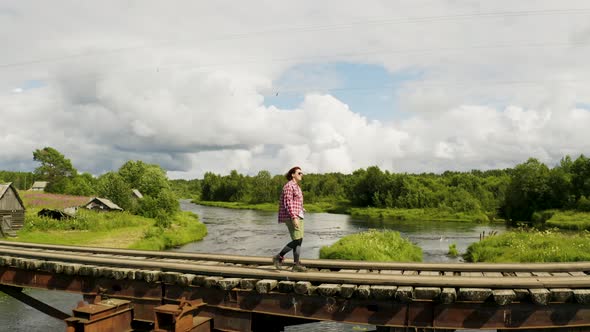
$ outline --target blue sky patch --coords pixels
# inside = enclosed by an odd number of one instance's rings
[[[41,88],[46,86],[46,83],[40,80],[27,80],[29,81],[25,81],[20,88],[24,91],[34,89]]]
[[[305,64],[297,65],[289,69],[273,84],[274,91],[265,97],[265,106],[273,105],[282,109],[293,109],[300,105],[307,93],[322,93],[331,94],[348,105],[353,112],[361,114],[371,120],[389,121],[404,115],[398,108],[395,93],[405,82],[420,79],[422,75],[418,70],[404,70],[392,73],[388,72],[383,66],[371,64],[330,63],[326,64]]]

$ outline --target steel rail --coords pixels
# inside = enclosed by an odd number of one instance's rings
[[[569,272],[590,271],[590,262],[548,263],[424,263],[359,261],[320,259],[302,259],[302,264],[312,268],[339,269],[393,270],[472,272]],[[240,264],[255,265],[271,265],[273,260],[269,257],[230,255],[220,254],[138,250],[107,248],[40,244],[6,241],[0,241],[0,247],[15,248],[13,247],[72,252],[83,252],[95,254],[107,254],[125,256],[133,256],[155,258],[212,261]],[[288,265],[293,261],[287,260]]]
[[[0,248],[0,255],[41,260],[124,268],[152,270],[239,278],[246,278],[317,282],[319,283],[386,285],[424,287],[473,287],[506,289],[525,288],[590,288],[590,276],[544,277],[509,277],[451,276],[398,275],[387,274],[331,272],[294,272],[282,270],[232,266],[219,266],[179,263],[133,259],[116,259],[84,255],[80,256],[70,253],[56,253],[44,251],[34,251],[19,249]]]

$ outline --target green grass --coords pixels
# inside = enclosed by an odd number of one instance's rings
[[[450,244],[449,247],[448,255],[452,257],[457,257],[459,254],[458,249],[457,251],[456,244],[454,243],[452,244]]]
[[[564,262],[590,261],[590,233],[586,232],[578,233],[565,233],[552,230],[539,231],[534,229],[529,230],[519,230],[488,237],[481,241],[471,244],[463,257],[466,261],[473,262]]]
[[[548,212],[554,214],[546,221],[545,225],[548,227],[555,227],[563,229],[578,230],[590,230],[590,213],[586,212],[570,211],[572,210],[564,211],[560,211],[552,210]]]
[[[130,244],[130,240],[140,237],[143,233],[144,227],[128,227],[115,230],[105,231],[59,231],[55,230],[45,231],[18,232],[18,237],[4,239],[22,242],[65,245],[88,246],[108,247],[117,248],[127,248]]]
[[[343,237],[331,246],[325,246],[320,249],[320,258],[327,259],[361,260],[368,261],[388,261],[411,262],[418,262],[422,261],[422,249],[406,239],[402,238],[399,232],[393,231],[384,231],[370,230],[368,231],[350,235]]]
[[[150,250],[163,250],[169,248],[176,247],[188,243],[200,240],[207,235],[207,230],[205,225],[198,220],[198,216],[191,212],[185,211],[175,215],[172,221],[172,227],[167,229],[163,229],[156,227],[152,227],[146,230],[142,239],[132,244],[129,248],[133,249]]]
[[[169,217],[171,226],[167,228],[156,227],[154,219],[135,215],[125,212],[100,212],[79,208],[75,218],[57,220],[45,217],[40,217],[36,214],[44,207],[62,208],[81,198],[64,195],[44,194],[34,193],[36,195],[26,195],[25,203],[27,208],[25,216],[25,226],[17,232],[17,237],[7,240],[38,243],[121,248],[128,248],[152,250],[163,250],[184,244],[200,240],[207,234],[206,226],[200,222],[196,214],[189,212],[181,212]]]
[[[359,218],[376,219],[380,219],[420,221],[446,221],[469,222],[489,222],[490,220],[486,214],[479,212],[468,213],[460,212],[453,212],[443,209],[403,209],[381,208],[369,208],[351,208],[350,211],[351,216]]]
[[[103,232],[123,228],[143,226],[151,226],[155,220],[131,214],[127,212],[101,212],[84,209],[79,209],[75,218],[61,220],[57,220],[45,217],[41,217],[36,214],[42,209],[38,208],[30,208],[26,210],[25,218],[26,220],[25,225],[21,232],[45,231],[52,230],[81,231]]]

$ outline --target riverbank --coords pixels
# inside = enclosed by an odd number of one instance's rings
[[[547,230],[543,231],[532,229],[519,229],[519,230],[508,232],[498,235],[489,236],[482,240],[471,244],[467,249],[463,257],[466,261],[471,262],[510,263],[547,262],[567,262],[590,261],[590,233],[586,232],[564,232]]]
[[[76,217],[60,220],[44,217],[40,217],[36,214],[43,208],[60,209],[70,206],[80,204],[89,198],[78,196],[59,195],[34,192],[21,192],[20,195],[26,208],[25,221],[25,226],[17,232],[17,237],[6,240],[13,241],[53,244],[155,250],[164,250],[201,240],[207,235],[207,228],[199,219],[198,215],[190,212],[178,212],[168,217],[167,224],[171,226],[164,228],[159,226],[155,219],[134,215],[127,212],[98,212],[80,208],[76,213]]]
[[[191,203],[197,204],[205,206],[235,209],[244,209],[261,211],[272,212],[278,212],[278,203],[266,203],[252,204],[240,202],[209,201],[193,199],[192,198]],[[307,212],[318,213],[328,213],[349,214],[350,207],[342,202],[332,203],[334,202],[320,202],[318,203],[305,203],[305,208]]]
[[[346,214],[356,218],[372,220],[427,221],[471,222],[481,223],[486,222],[504,222],[504,220],[491,217],[481,212],[473,212],[469,213],[465,212],[452,212],[446,209],[404,209],[378,208],[368,207],[364,208],[352,207],[344,202],[321,202],[317,203],[305,203],[306,212]],[[272,212],[276,212],[278,208],[277,204],[268,203],[258,204],[250,204],[239,202],[229,202],[213,201],[191,200],[192,203],[206,206],[236,209],[245,209]]]

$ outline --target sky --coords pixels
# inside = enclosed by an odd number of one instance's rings
[[[411,173],[500,169],[513,167],[533,157],[553,168],[565,156],[590,155],[590,5],[587,1],[513,0],[261,1],[171,1],[125,0],[81,1],[70,0],[2,0],[0,10],[0,170],[31,171],[40,165],[32,159],[34,150],[52,146],[70,159],[77,170],[98,176],[118,168],[129,159],[162,165],[170,178],[196,179],[208,172],[224,175],[233,170],[252,176],[265,169],[280,175],[296,164],[308,173],[350,172],[375,165],[386,171]]]

